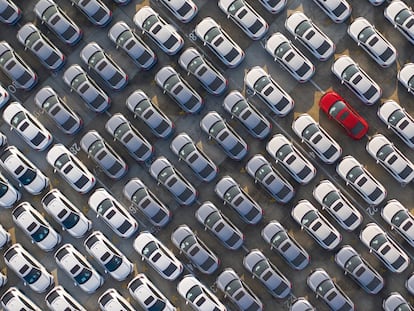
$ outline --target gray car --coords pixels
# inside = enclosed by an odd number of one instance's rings
[[[161,0],[160,2],[178,19],[182,22],[185,23],[189,23],[196,15],[198,11],[198,7],[197,6],[193,1],[194,0]]]
[[[314,311],[316,310],[311,304],[305,297],[300,297],[293,299],[293,300],[290,306],[289,311]]]
[[[16,24],[20,19],[22,16],[22,12],[20,8],[11,0],[1,0],[0,3],[0,22],[7,24],[12,25]]]
[[[259,1],[266,10],[271,13],[274,14],[281,12],[286,6],[287,4],[287,0],[259,0]]]
[[[402,310],[407,311],[413,311],[414,309],[411,305],[400,293],[396,292],[392,292],[387,298],[383,299],[383,303],[382,306],[384,311],[398,311]]]
[[[72,4],[76,6],[93,24],[98,26],[103,27],[110,23],[112,17],[112,13],[106,5],[100,0],[71,0]]]

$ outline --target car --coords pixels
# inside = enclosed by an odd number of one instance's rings
[[[414,275],[412,272],[411,274],[406,281],[405,284],[406,289],[408,290],[410,294],[413,294],[414,292]]]
[[[147,311],[152,310],[173,311],[177,310],[158,288],[149,280],[145,274],[140,273],[134,277],[134,279],[129,282],[128,287],[129,292],[134,299],[138,302],[143,309]]]
[[[330,180],[323,180],[313,189],[313,196],[316,200],[322,207],[322,209],[327,211],[338,223],[342,228],[348,231],[353,231],[361,225],[363,218],[360,212],[356,208],[342,193]]]
[[[182,52],[178,60],[179,65],[185,70],[186,70],[188,74],[192,74],[201,84],[208,92],[214,95],[220,95],[224,93],[227,89],[228,85],[228,80],[196,49],[191,47]]]
[[[355,306],[353,302],[339,286],[335,282],[323,268],[317,268],[311,272],[307,278],[307,284],[310,289],[315,293],[318,298],[321,297],[331,310],[338,311],[351,311],[355,310]]]
[[[298,297],[294,299],[293,298],[291,305],[290,303],[289,311],[314,311],[316,310],[310,302],[304,297]]]
[[[109,24],[112,18],[112,13],[106,5],[100,0],[71,0],[72,5],[74,5],[88,18],[90,22],[97,26],[103,27]]]
[[[138,223],[127,210],[124,206],[119,203],[108,191],[103,188],[98,188],[92,194],[89,198],[88,203],[89,207],[95,212],[96,212],[98,217],[102,217],[106,223],[116,234],[122,238],[128,238],[132,236],[138,229]]]
[[[61,225],[63,230],[67,231],[72,237],[77,238],[81,238],[85,236],[88,231],[92,228],[92,223],[59,189],[55,188],[50,191],[43,197],[41,201],[43,209],[56,221]]]
[[[218,3],[219,8],[226,14],[227,18],[229,18],[250,38],[254,40],[258,40],[262,38],[267,33],[269,26],[267,22],[247,3],[243,0],[219,0]]]
[[[414,13],[410,7],[403,1],[399,0],[394,0],[385,8],[384,13],[385,18],[411,43],[414,44]]]
[[[84,70],[81,66],[76,64],[71,66],[64,72],[63,79],[65,83],[69,86],[71,91],[75,91],[92,111],[99,113],[102,113],[109,109],[111,100],[109,97],[96,83]]]
[[[254,225],[258,223],[262,220],[264,212],[260,205],[255,201],[251,197],[231,176],[227,175],[219,180],[216,185],[214,189],[215,193],[222,201],[223,199],[223,204],[229,204],[239,215],[245,223],[249,224]]]
[[[115,44],[117,48],[121,47],[140,69],[145,70],[149,70],[156,64],[157,60],[157,56],[153,51],[130,27],[127,23],[123,21],[119,21],[110,28],[108,32],[108,36],[111,41]]]
[[[81,39],[83,35],[83,32],[73,20],[52,0],[39,0],[36,4],[34,8],[34,12],[41,21],[46,24],[49,29],[53,31],[58,38],[65,43],[71,46],[76,45]]]
[[[410,245],[414,247],[414,215],[401,203],[395,199],[390,199],[381,211],[381,215],[384,220],[391,226],[391,229],[395,229]]]
[[[351,57],[343,55],[338,58],[335,61],[331,66],[331,70],[338,79],[344,84],[363,102],[367,105],[372,105],[376,103],[380,98],[382,94],[382,90],[379,86]]]
[[[104,292],[98,299],[98,304],[100,308],[101,311],[133,311],[135,310],[132,306],[117,290],[113,288],[110,288]]]
[[[410,260],[406,253],[398,245],[388,234],[375,223],[368,223],[365,227],[360,233],[359,237],[362,243],[368,248],[370,252],[373,252],[376,257],[392,272],[397,273],[401,273],[406,270],[410,262]]]
[[[27,286],[36,293],[43,293],[54,284],[54,276],[46,270],[46,268],[19,243],[15,243],[4,252],[4,261],[8,268],[14,272],[24,283],[25,286]],[[8,304],[3,300],[4,296],[3,295],[2,302],[6,305]]]
[[[122,89],[127,85],[128,81],[128,76],[121,67],[114,62],[109,56],[102,48],[99,44],[93,41],[89,43],[81,50],[80,55],[81,59],[88,67],[88,69],[92,68],[94,72],[100,76],[110,88],[114,90],[118,90]]]
[[[227,156],[236,161],[241,161],[247,154],[248,150],[248,146],[244,139],[240,137],[237,133],[221,116],[217,111],[210,111],[201,119],[200,124],[201,129],[207,134],[209,139],[212,139],[220,145]]]
[[[75,286],[79,286],[81,290],[88,294],[92,294],[99,288],[103,285],[104,281],[103,277],[99,273],[89,262],[82,254],[79,250],[78,250],[71,244],[67,243],[58,249],[54,255],[55,260],[57,264],[74,282]]]
[[[265,49],[274,59],[276,61],[294,77],[298,82],[303,83],[309,81],[315,73],[315,67],[309,59],[298,49],[294,46],[286,36],[279,32],[276,32],[267,38],[265,45]]]
[[[278,203],[285,204],[289,202],[293,197],[295,195],[295,191],[293,187],[271,164],[262,154],[256,154],[248,161],[245,167],[248,174],[254,179],[255,183],[259,183],[259,185],[267,191]]]
[[[33,164],[29,159],[25,157],[21,151],[14,146],[10,146],[3,150],[0,156],[0,166],[6,171],[19,183],[19,187],[23,187],[26,191],[33,195],[38,195],[49,186],[49,181],[48,177]]]
[[[175,55],[181,50],[184,45],[184,40],[182,37],[177,31],[175,27],[168,23],[154,10],[148,6],[143,6],[136,12],[133,18],[134,23],[141,31],[149,36],[159,47],[162,51],[169,55]]]
[[[8,288],[3,294],[0,299],[1,303],[4,308],[5,311],[12,311],[22,309],[29,308],[30,311],[41,311],[42,309],[38,306],[29,298],[16,287],[12,287]]]
[[[292,128],[296,135],[312,149],[315,153],[324,163],[331,164],[338,160],[342,153],[342,149],[340,146],[308,113],[304,113],[297,116],[292,123]]]
[[[197,146],[190,136],[187,133],[183,132],[179,134],[171,141],[170,146],[171,151],[181,160],[182,160],[194,171],[198,178],[205,182],[210,182],[217,176],[218,172],[218,168],[214,162],[199,148]]]
[[[237,90],[233,90],[224,98],[222,106],[227,112],[231,114],[231,118],[237,119],[247,130],[253,137],[263,140],[270,134],[272,128],[272,124],[268,120],[255,106],[248,102],[244,96]]]
[[[220,273],[216,280],[217,288],[219,288],[231,301],[240,310],[259,311],[263,310],[263,304],[259,298],[256,295],[248,286],[237,274],[232,268],[227,268]]]
[[[349,35],[357,44],[359,46],[367,52],[369,56],[377,62],[380,66],[384,67],[388,67],[392,65],[396,60],[397,56],[397,52],[394,46],[364,17],[358,17],[349,25],[347,31]]]
[[[188,225],[181,225],[172,232],[171,236],[171,240],[176,247],[184,254],[199,271],[205,274],[211,274],[215,272],[218,268],[220,264],[220,261],[217,256],[193,231]]]
[[[186,113],[193,114],[200,112],[204,105],[204,101],[200,95],[196,92],[186,80],[181,77],[173,67],[169,66],[165,66],[157,72],[155,76],[155,80],[156,84],[176,102],[180,108],[184,110]]]
[[[335,258],[335,262],[340,268],[344,270],[345,274],[350,276],[360,287],[370,294],[376,294],[381,291],[384,286],[384,281],[382,276],[350,245],[345,245],[336,253]]]
[[[368,170],[363,167],[353,156],[346,156],[337,164],[336,171],[340,177],[358,193],[365,201],[367,203],[373,206],[380,204],[385,198],[387,194],[387,192],[383,185],[370,174]]]
[[[125,116],[120,113],[116,113],[109,118],[105,125],[105,128],[110,135],[116,140],[120,142],[128,151],[133,158],[139,162],[146,162],[153,158],[155,150],[149,141],[127,120]]]
[[[83,125],[83,121],[81,117],[59,96],[53,88],[49,86],[45,86],[36,93],[34,100],[35,104],[51,118],[55,123],[60,130],[69,135],[73,135],[79,132]]]
[[[196,15],[198,11],[198,8],[196,4],[191,0],[161,0],[160,2],[179,20],[183,23],[188,23],[193,20]]]
[[[123,191],[124,196],[132,203],[134,207],[138,207],[147,218],[154,226],[159,227],[164,227],[171,221],[172,217],[172,213],[148,187],[138,178],[133,178],[124,186]]]
[[[20,8],[11,0],[1,0],[0,3],[0,21],[5,24],[13,25],[15,24],[20,20],[22,16],[22,12]]]
[[[414,118],[402,107],[394,100],[387,100],[378,108],[377,115],[387,126],[389,128],[407,144],[410,148],[414,148]]]
[[[111,277],[117,281],[122,281],[126,279],[133,271],[134,267],[132,263],[101,231],[94,231],[86,238],[84,242],[84,246],[89,255],[91,255],[98,263],[101,267],[105,269],[105,273],[108,273]]]
[[[195,29],[195,33],[199,39],[203,42],[203,44],[208,46],[213,53],[220,59],[223,64],[230,68],[234,68],[241,64],[245,57],[245,53],[240,47],[221,27],[214,19],[210,17],[206,17],[196,25]]]
[[[25,49],[29,49],[40,61],[47,69],[54,71],[58,70],[64,66],[65,62],[65,57],[63,53],[45,36],[42,33],[33,23],[27,23],[21,27],[17,33],[17,38],[20,43],[24,45]]]
[[[266,146],[266,149],[270,156],[274,159],[276,163],[280,163],[283,168],[300,184],[308,184],[316,175],[316,169],[307,158],[306,159],[283,134],[276,134],[269,140]]]
[[[382,308],[386,311],[392,311],[405,310],[410,311],[414,310],[414,309],[411,305],[400,293],[396,292],[391,292],[387,298],[383,299]]]
[[[81,311],[86,311],[86,309],[70,294],[60,285],[58,285],[48,292],[45,297],[46,304],[51,311],[58,311],[66,309],[71,310],[72,308]]]
[[[9,93],[4,86],[1,85],[1,82],[0,84],[0,108],[3,108],[8,102],[10,98],[10,94]]]
[[[152,162],[149,168],[149,171],[151,175],[156,181],[167,189],[174,197],[177,202],[181,205],[188,206],[193,204],[197,199],[198,195],[198,191],[194,187],[173,165],[168,159],[163,156],[160,156]]]
[[[165,279],[170,280],[174,280],[178,278],[181,274],[183,270],[183,265],[167,247],[156,237],[148,231],[142,231],[136,238],[133,243],[133,247],[141,257],[142,260],[144,260]]]
[[[406,88],[408,92],[414,95],[414,78],[413,80],[414,74],[414,63],[407,63],[403,65],[403,66],[398,72],[397,77],[398,81]]]
[[[0,68],[12,81],[14,88],[22,89],[26,91],[30,90],[37,84],[38,80],[37,74],[28,66],[25,62],[6,41],[0,41]]]
[[[333,91],[329,91],[324,94],[321,98],[319,102],[319,106],[322,111],[327,115],[329,119],[334,119],[337,123],[343,127],[347,134],[347,135],[356,140],[358,140],[365,136],[368,132],[369,126],[366,120],[356,112],[348,102],[342,97],[337,93]]]
[[[341,23],[345,21],[351,14],[352,10],[352,8],[348,2],[347,0],[313,0],[315,4],[317,4],[332,21],[336,23]]]
[[[177,290],[181,297],[191,306],[193,310],[198,311],[208,310],[223,311],[227,311],[227,308],[224,306],[213,292],[209,290],[209,288],[199,281],[195,276],[189,274],[184,276],[177,286]]]
[[[384,0],[369,0],[370,3],[375,6],[378,6],[384,3],[386,1]]]
[[[248,70],[245,74],[244,78],[244,82],[247,88],[253,92],[253,96],[257,94],[264,104],[269,107],[270,110],[279,117],[283,117],[293,110],[294,106],[294,101],[291,97],[263,68],[259,66],[255,66]]]
[[[126,163],[118,154],[104,139],[98,132],[94,130],[90,130],[84,135],[80,141],[80,145],[83,151],[95,161],[102,169],[107,176],[115,180],[118,180],[124,176],[128,171],[128,167]]]
[[[82,194],[88,193],[96,184],[96,179],[86,166],[72,153],[62,144],[55,144],[49,151],[46,156],[47,161],[60,175],[73,189]]]
[[[216,237],[220,241],[222,245],[231,250],[236,250],[240,248],[243,244],[245,238],[243,233],[232,223],[230,219],[225,216],[213,203],[209,201],[205,201],[197,210],[195,214],[196,219],[202,226]]]
[[[0,223],[0,249],[4,248],[11,240],[11,235]],[[0,282],[0,284],[3,284],[5,282]]]
[[[0,131],[0,148],[2,148],[6,146],[8,144],[7,137],[4,133]]]
[[[132,112],[135,118],[137,118],[149,127],[152,132],[155,136],[159,138],[166,139],[170,137],[174,131],[175,126],[168,116],[164,114],[160,108],[157,105],[153,104],[151,100],[145,92],[140,89],[133,91],[129,96],[126,101],[126,105],[128,109]]]
[[[5,178],[3,174],[0,173],[0,207],[3,208],[9,208],[13,207],[15,203],[19,201],[21,198],[21,193]]]
[[[244,257],[243,262],[243,266],[251,273],[253,277],[257,277],[267,290],[273,297],[281,299],[285,298],[291,294],[292,284],[283,274],[261,251],[257,249],[253,249]]]
[[[326,61],[334,54],[336,47],[332,40],[328,36],[308,17],[303,13],[299,11],[296,11],[287,18],[285,22],[285,27],[295,39],[299,42],[320,61]]]

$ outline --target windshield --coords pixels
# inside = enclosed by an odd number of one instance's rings
[[[288,51],[292,49],[289,43],[288,42],[284,42],[278,46],[275,51],[275,56],[279,58],[282,58],[286,53]]]
[[[24,186],[29,185],[36,177],[37,176],[36,171],[30,168],[27,168],[23,175],[19,176],[18,179]]]
[[[343,79],[349,82],[353,76],[359,72],[359,69],[353,64],[351,65],[350,65],[343,71],[342,76]]]
[[[383,244],[387,242],[387,239],[385,235],[381,233],[380,233],[371,240],[370,245],[372,248],[378,251],[378,250]]]
[[[115,271],[122,263],[122,258],[116,255],[113,255],[111,259],[107,262],[104,264],[107,270],[111,272]]]
[[[158,245],[153,241],[151,241],[143,248],[142,253],[145,257],[149,258],[153,252],[157,250],[158,249]]]
[[[47,237],[49,233],[49,229],[46,227],[42,225],[40,225],[38,229],[34,232],[31,235],[31,236],[35,242],[39,242],[43,240]]]
[[[70,229],[74,227],[78,222],[80,218],[79,215],[73,212],[70,212],[68,216],[63,220],[62,219],[62,224],[66,229]]]
[[[40,277],[41,276],[41,272],[40,270],[36,268],[32,268],[29,273],[26,274],[23,278],[28,284],[32,284],[36,282]]]
[[[156,15],[152,15],[148,17],[144,22],[142,27],[146,30],[149,31],[153,25],[157,23],[159,21]]]
[[[364,29],[358,34],[358,39],[362,42],[366,43],[366,42],[371,36],[375,34],[375,31],[371,28],[373,27],[369,26]]]
[[[204,38],[207,42],[211,43],[213,39],[217,37],[217,36],[221,34],[220,29],[216,27],[213,27],[205,34]]]
[[[92,273],[89,269],[85,268],[83,268],[83,269],[80,273],[75,276],[74,277],[75,281],[79,284],[83,284],[89,280],[92,275]]]

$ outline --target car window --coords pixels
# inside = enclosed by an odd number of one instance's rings
[[[215,38],[221,34],[220,30],[219,28],[214,26],[205,34],[204,38],[207,42],[211,43],[213,40]]]
[[[288,42],[283,42],[277,47],[274,53],[277,58],[282,58],[286,53],[287,52],[292,49],[292,48]]]
[[[358,35],[358,40],[360,40],[362,42],[366,43],[368,39],[372,36],[376,34],[375,30],[370,26],[366,26]],[[371,42],[370,45],[372,45]]]
[[[358,73],[359,73],[359,70],[357,66],[353,64],[350,64],[342,73],[342,78],[346,81],[350,81],[353,76]]]
[[[145,30],[149,31],[153,25],[160,21],[156,15],[151,15],[145,20],[142,26]]]
[[[406,20],[412,16],[412,13],[407,9],[402,9],[402,10],[398,12],[399,13],[395,16],[394,20],[397,24],[402,25],[403,25]],[[407,24],[407,28],[411,28],[408,26]]]

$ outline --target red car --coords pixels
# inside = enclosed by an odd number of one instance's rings
[[[362,138],[367,132],[369,127],[367,121],[358,114],[340,95],[335,92],[331,91],[326,93],[320,100],[319,107],[327,114],[330,119],[335,119],[346,131],[349,136],[357,140]]]

